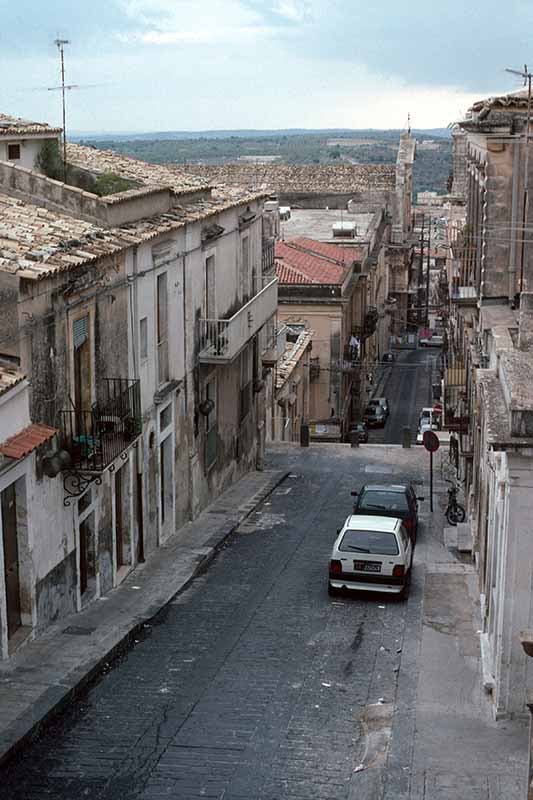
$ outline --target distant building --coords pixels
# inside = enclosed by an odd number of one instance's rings
[[[43,123],[34,122],[0,113],[0,160],[12,163],[30,170],[37,170],[36,161],[45,142],[53,142],[59,144],[62,132],[62,128],[55,128]]]

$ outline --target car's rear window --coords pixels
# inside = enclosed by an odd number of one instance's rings
[[[348,529],[345,533],[339,546],[339,550],[344,551],[386,555],[399,555],[398,542],[394,533],[379,531],[356,530]]]
[[[357,509],[361,510],[377,511],[380,510],[406,512],[410,509],[404,492],[367,491],[362,496]]]

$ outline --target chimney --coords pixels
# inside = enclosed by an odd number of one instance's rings
[[[533,345],[533,293],[529,292],[522,292],[520,296],[519,327],[519,346],[520,350],[529,350]]]

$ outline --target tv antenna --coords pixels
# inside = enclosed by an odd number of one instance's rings
[[[65,91],[70,89],[77,88],[75,85],[65,85],[64,46],[70,44],[69,40],[57,38],[54,42],[58,49],[60,54],[61,72],[61,86],[53,87],[49,87],[47,91],[52,91],[61,90],[62,98],[62,112],[63,134],[63,174],[64,180],[66,183],[67,173],[66,129],[66,110]]]

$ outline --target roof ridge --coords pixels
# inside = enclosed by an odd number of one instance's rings
[[[346,262],[324,254],[312,249],[299,244],[293,240],[288,242],[283,243],[297,251],[307,253],[313,256],[329,262],[337,266],[341,266],[345,267],[348,266]],[[317,244],[329,244],[327,243],[323,243],[317,242]],[[335,247],[337,245],[329,245]]]

